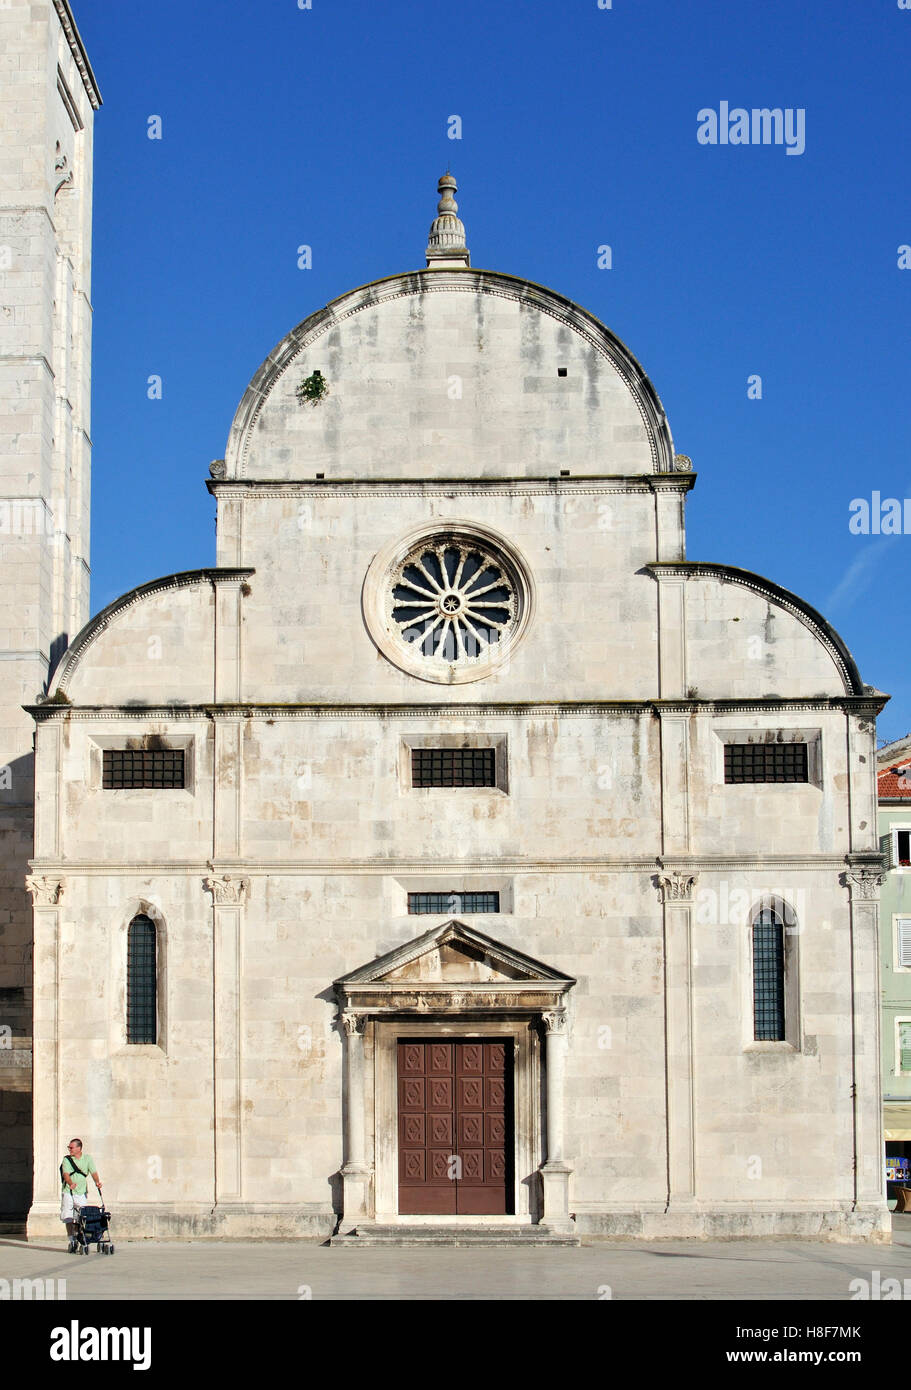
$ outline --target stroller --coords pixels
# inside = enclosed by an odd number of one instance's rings
[[[89,1255],[91,1244],[96,1244],[99,1253],[113,1255],[116,1249],[110,1239],[108,1224],[111,1214],[103,1205],[100,1207],[87,1205],[75,1210],[75,1233],[69,1244],[68,1253],[84,1255]]]

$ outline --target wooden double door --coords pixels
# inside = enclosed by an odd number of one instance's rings
[[[513,1076],[513,1039],[399,1040],[397,1047],[398,1137],[399,1169],[398,1210],[400,1214],[511,1214],[514,1193]]]

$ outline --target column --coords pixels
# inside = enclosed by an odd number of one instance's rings
[[[664,910],[667,1118],[668,1207],[695,1199],[695,1140],[692,993],[692,901],[696,874],[678,870],[659,872],[658,879]]]
[[[206,878],[203,886],[213,894],[214,1107],[215,1155],[215,1205],[242,1201],[242,1093],[240,995],[243,906],[249,891],[250,879],[226,875]]]
[[[38,1238],[59,1232],[60,1181],[58,1169],[63,1155],[60,1149],[59,1034],[59,978],[60,902],[66,881],[53,876],[29,876],[25,881],[34,903],[33,1104],[34,1162],[33,1198],[28,1221],[28,1238]]]
[[[343,1009],[340,1016],[345,1036],[345,1159],[341,1171],[343,1182],[343,1217],[340,1229],[343,1233],[359,1220],[363,1220],[370,1215],[369,1198],[372,1170],[366,1155],[364,1030],[366,1022],[365,1016],[349,1009]]]
[[[544,1012],[545,1039],[546,1151],[546,1159],[541,1169],[543,1188],[543,1214],[542,1223],[554,1229],[572,1231],[573,1225],[569,1211],[569,1179],[574,1169],[565,1156],[565,1079],[568,1042],[566,1010],[561,1008]]]
[[[852,1051],[853,1113],[855,1163],[854,1208],[885,1208],[884,1148],[883,1144],[880,1015],[879,893],[883,875],[875,868],[857,865],[846,872],[845,879],[850,890],[851,964],[854,1011],[852,1022]],[[889,1220],[886,1216],[884,1229],[889,1230]]]

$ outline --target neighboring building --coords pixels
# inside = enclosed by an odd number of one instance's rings
[[[564,1240],[587,1236],[815,1235],[889,1239],[882,1170],[877,903],[881,863],[875,825],[875,718],[887,698],[862,682],[847,648],[818,612],[769,581],[732,566],[685,560],[684,501],[695,479],[642,367],[603,324],[559,294],[511,275],[472,269],[447,174],[423,269],[388,277],[343,295],[290,331],[252,379],[208,487],[217,501],[217,567],[156,579],[109,605],[71,643],[36,718],[36,1183],[30,1233],[58,1235],[58,1167],[63,1139],[79,1132],[102,1164],[121,1233],[374,1239],[459,1238]]]
[[[24,880],[33,850],[33,721],[23,709],[46,691],[49,671],[89,615],[89,552],[92,142],[94,112],[102,102],[67,0],[6,0],[0,7],[0,188],[0,469],[0,560],[4,581],[4,622],[0,631],[0,1137],[4,1158],[0,1179],[0,1221],[26,1217],[31,1198],[32,911]]]
[[[879,830],[881,848],[888,871],[881,892],[882,1006],[883,1015],[882,1052],[885,1151],[887,1174],[905,1186],[911,1186],[911,734],[878,750]],[[894,1196],[894,1188],[889,1188],[888,1196]]]

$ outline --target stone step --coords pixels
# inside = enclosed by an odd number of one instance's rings
[[[374,1225],[370,1223],[361,1223],[352,1230],[332,1237],[328,1244],[352,1248],[374,1246],[430,1247],[435,1246],[577,1246],[581,1244],[579,1236],[573,1231],[554,1230],[542,1225],[520,1226],[502,1226],[480,1225],[474,1226]]]

